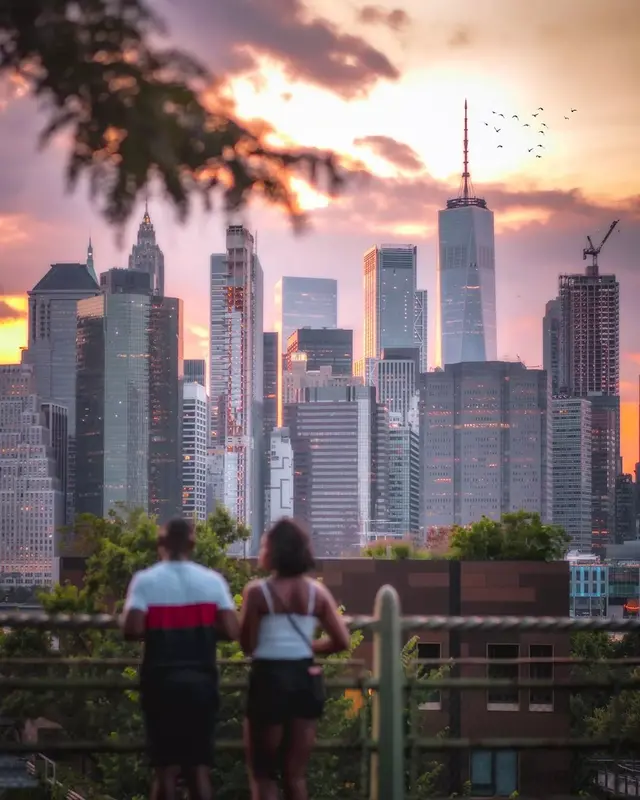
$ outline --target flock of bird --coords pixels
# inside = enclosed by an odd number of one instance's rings
[[[543,121],[537,118],[546,110],[542,107],[538,107],[535,112],[531,112],[531,122],[524,122],[519,115],[515,114],[511,115],[510,121],[514,121],[524,128],[532,128],[532,130],[539,126],[538,135],[546,136],[549,126]],[[533,153],[538,160],[543,157],[541,153],[537,152],[539,149],[545,150],[545,145],[540,142],[527,149],[529,154]],[[489,122],[484,121],[484,125],[488,127],[492,127],[496,134],[500,134],[503,130],[503,124],[496,120],[499,127]],[[497,118],[504,119],[506,124],[508,118],[503,113],[496,111],[491,112]],[[569,115],[564,115],[564,120],[570,120],[572,115],[578,110],[571,107]],[[503,148],[503,144],[501,143],[496,145],[498,149]]]

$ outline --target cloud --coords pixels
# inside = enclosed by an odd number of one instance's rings
[[[393,30],[398,31],[407,26],[411,19],[405,10],[398,8],[391,10],[385,9],[379,6],[367,5],[360,9],[358,16],[359,21],[365,24],[380,24],[385,25]]]
[[[298,80],[330,90],[345,98],[365,96],[379,80],[397,81],[401,74],[384,53],[359,36],[343,32],[331,21],[312,14],[302,0],[237,0],[213,3],[209,0],[192,0],[177,14],[175,7],[166,6],[169,26],[177,41],[189,41],[189,47],[215,72],[223,72],[229,75],[256,72],[260,56],[272,59],[280,65],[290,80]]]
[[[410,146],[405,143],[400,142],[390,137],[379,135],[372,135],[354,139],[354,145],[366,147],[375,154],[383,158],[390,163],[402,169],[414,171],[422,170],[425,166],[417,153]]]
[[[0,324],[22,319],[26,316],[26,311],[23,309],[17,309],[4,300],[0,299]]]

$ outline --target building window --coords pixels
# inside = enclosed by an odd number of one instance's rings
[[[419,687],[418,708],[424,711],[441,709],[441,694],[440,690],[429,690]],[[418,643],[417,653],[419,661],[426,660],[433,660],[441,658],[441,643]],[[421,664],[418,671],[418,677],[424,679],[436,672],[441,668],[436,664]]]
[[[487,649],[487,656],[490,661],[495,662],[503,661],[507,663],[491,663],[487,665],[487,675],[488,679],[517,681],[519,674],[519,664],[508,662],[519,658],[519,644],[488,644]],[[501,711],[519,711],[519,689],[515,687],[503,687],[489,688],[487,695],[487,709]]]
[[[529,711],[553,711],[554,707],[554,694],[552,688],[536,688],[529,691]],[[533,680],[553,680],[554,674],[554,667],[552,663],[530,663],[530,678]],[[545,644],[530,645],[529,652],[530,659],[542,658],[547,659],[553,657],[553,646]]]
[[[481,797],[509,797],[517,791],[518,783],[518,760],[516,751],[499,751],[480,750],[471,752],[470,764],[471,795]]]

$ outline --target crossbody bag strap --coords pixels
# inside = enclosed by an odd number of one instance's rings
[[[274,588],[271,584],[268,589],[278,600],[283,608],[285,609],[285,614],[290,624],[299,636],[308,646],[313,651],[313,644],[311,639],[306,634],[298,624],[290,612],[286,609],[286,605],[278,592]]]

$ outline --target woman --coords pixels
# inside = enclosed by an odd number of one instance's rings
[[[350,641],[349,632],[332,596],[325,586],[306,577],[314,566],[309,536],[294,520],[283,518],[263,537],[259,563],[262,569],[271,573],[270,579],[251,582],[245,589],[241,621],[240,642],[245,653],[252,658],[245,726],[245,743],[252,784],[252,800],[275,800],[278,796],[278,778],[282,777],[284,796],[292,800],[307,800],[306,768],[315,740],[317,721],[322,713],[324,700],[319,669],[313,662],[314,656],[336,653],[348,648]],[[326,635],[314,640],[317,627],[322,627]]]

